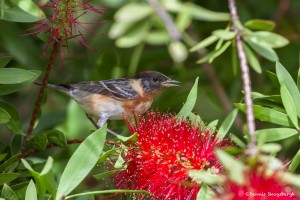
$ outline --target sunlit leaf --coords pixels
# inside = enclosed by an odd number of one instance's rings
[[[276,25],[275,22],[268,20],[257,19],[253,19],[251,20],[250,20],[244,23],[244,25],[248,28],[255,30],[261,30],[270,31],[274,29]]]
[[[31,81],[35,80],[41,73],[40,71],[31,70],[27,70],[15,68],[0,68],[0,84],[15,84],[24,82]]]
[[[225,40],[229,40],[233,39],[236,35],[236,32],[232,32],[234,31],[219,29],[221,30],[217,30],[213,32],[213,35],[217,36],[219,39]]]
[[[2,189],[1,197],[7,200],[18,200],[18,197],[14,191],[6,184],[5,183]]]
[[[202,49],[210,45],[218,40],[218,37],[214,35],[212,35],[208,37],[203,40],[192,48],[189,50],[192,52]]]
[[[260,63],[259,62],[255,55],[247,45],[244,45],[246,56],[250,66],[258,73],[261,73],[262,72]]]
[[[268,144],[264,144],[259,147],[259,148],[262,152],[274,154],[279,152],[281,149],[282,148],[280,144],[274,143],[266,143]]]
[[[272,48],[280,48],[285,46],[289,44],[289,41],[284,37],[275,33],[264,31],[256,31],[258,32],[253,32],[248,38],[254,42],[261,44],[264,46],[268,46]]]
[[[271,129],[267,129],[257,130],[256,133],[257,139],[261,144],[267,142],[271,142],[281,140],[295,135],[299,133],[298,132],[296,129],[286,128],[269,128]]]
[[[220,49],[216,50],[214,54],[209,58],[208,62],[211,63],[212,63],[214,59],[215,59],[225,52],[231,44],[232,43],[231,41],[227,41]]]
[[[89,136],[81,143],[72,156],[62,174],[57,191],[55,200],[60,200],[64,196],[68,195],[88,174],[96,164],[101,154],[103,149],[106,136],[106,124],[103,127],[97,130]],[[73,175],[76,174],[76,176]]]
[[[28,13],[29,14],[38,18],[41,19],[45,18],[45,14],[43,12],[33,1],[29,0],[13,0],[11,1],[21,9]]]
[[[247,39],[246,40],[247,44],[255,51],[262,56],[267,59],[274,62],[277,61],[278,61],[278,57],[276,53],[271,47],[267,46],[265,46],[256,42],[251,41],[253,40]]]
[[[238,111],[238,109],[234,109],[225,119],[222,123],[217,134],[218,137],[222,139],[223,138],[225,137],[232,125],[237,115]]]
[[[280,91],[283,104],[288,116],[289,117],[296,128],[299,128],[298,124],[298,120],[295,102],[293,100],[292,96],[288,90],[285,85],[281,85]]]
[[[142,3],[128,3],[116,12],[115,17],[116,20],[122,22],[136,22],[141,20],[151,15],[154,11],[152,7],[148,4]]]
[[[256,118],[262,121],[264,121],[274,123],[279,125],[288,126],[293,126],[293,125],[289,120],[288,116],[286,114],[270,108],[264,107],[258,105],[254,105],[254,114]],[[236,103],[235,106],[242,111],[245,112],[245,105],[240,103]]]
[[[37,200],[37,192],[34,182],[31,180],[28,185],[27,189],[26,190],[25,200]]]
[[[298,167],[299,167],[300,163],[300,149],[299,149],[295,156],[293,158],[290,164],[289,169],[290,172],[295,172]]]
[[[181,118],[185,118],[184,119],[188,117],[194,107],[196,103],[197,98],[198,84],[199,77],[197,77],[193,86],[189,93],[189,94],[185,103],[178,114],[177,113],[177,117]]]

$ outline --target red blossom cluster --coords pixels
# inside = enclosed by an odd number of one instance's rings
[[[282,172],[278,171],[268,172],[267,167],[257,167],[252,170],[247,171],[245,174],[245,184],[239,184],[229,180],[223,184],[224,188],[224,192],[221,197],[218,198],[218,200],[299,200],[300,196],[298,196],[297,191],[282,179]]]
[[[170,114],[161,114],[157,112],[149,112],[135,123],[128,122],[128,126],[131,133],[138,133],[139,137],[135,145],[128,147],[126,154],[124,157],[126,169],[118,173],[113,177],[117,188],[127,189],[146,190],[152,195],[154,199],[159,199],[168,200],[166,199],[186,200],[195,199],[200,188],[200,186],[188,176],[188,171],[192,169],[195,170],[205,170],[215,174],[219,173],[222,167],[215,155],[215,148],[221,149],[229,145],[228,141],[219,139],[216,135],[214,131],[208,128],[202,127],[197,123],[191,123],[189,120],[179,119],[174,115]]]

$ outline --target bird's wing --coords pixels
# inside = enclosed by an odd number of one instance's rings
[[[116,79],[100,81],[83,82],[76,84],[74,84],[64,85],[70,89],[78,90],[83,91],[94,94],[100,94],[118,99],[122,100],[135,99],[138,95],[137,90],[136,92],[132,86],[132,85],[130,80],[126,78],[122,78],[120,79]]]

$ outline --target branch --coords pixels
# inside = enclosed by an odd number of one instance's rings
[[[157,0],[147,0],[149,4],[153,7],[157,14],[164,23],[168,32],[169,35],[173,41],[177,41],[181,39],[181,34],[178,29],[176,25],[174,23],[171,17]]]
[[[37,101],[35,105],[33,113],[31,119],[30,124],[25,137],[22,145],[21,150],[24,150],[26,143],[27,145],[28,140],[31,136],[34,128],[34,125],[39,113],[45,90],[46,86],[47,88],[47,83],[53,66],[55,58],[58,52],[60,41],[55,41],[53,44],[53,48],[50,56],[49,61],[44,78],[43,79],[41,87],[39,93]]]
[[[249,68],[243,45],[240,26],[239,28],[236,23],[239,23],[239,17],[237,11],[236,4],[235,0],[228,0],[230,12],[232,19],[233,25],[233,29],[237,31],[236,38],[236,42],[238,55],[240,63],[241,73],[242,75],[243,87],[245,94],[246,113],[247,121],[247,125],[251,140],[248,146],[248,150],[250,155],[255,155],[257,152],[256,142],[255,129],[254,115],[253,108],[253,102],[251,96],[251,92],[252,90],[251,85],[251,81],[249,72]]]

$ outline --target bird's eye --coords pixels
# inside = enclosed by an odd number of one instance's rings
[[[156,82],[158,81],[158,78],[154,77],[153,76],[153,81]]]

